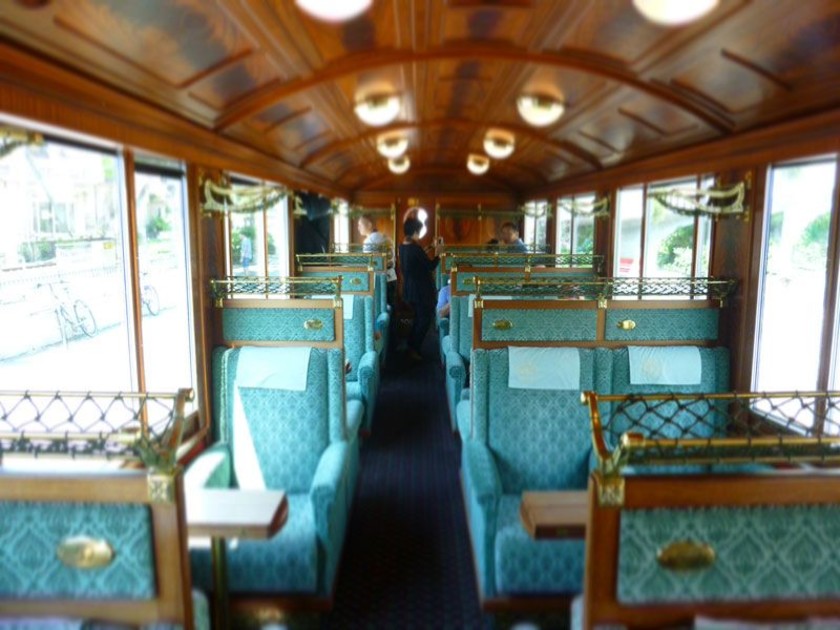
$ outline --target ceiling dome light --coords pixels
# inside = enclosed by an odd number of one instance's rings
[[[357,103],[355,107],[355,113],[363,122],[371,126],[383,126],[393,121],[398,116],[401,106],[399,95],[377,95],[369,97],[364,100]]]
[[[401,156],[401,157],[390,159],[387,162],[389,170],[393,173],[398,175],[403,174],[409,170],[410,164],[410,160],[408,156]]]
[[[634,7],[648,20],[663,26],[675,26],[685,24],[700,18],[715,8],[720,0],[633,0]]]
[[[482,175],[488,171],[490,164],[490,159],[484,155],[476,154],[469,154],[467,161],[467,167],[470,172],[475,175]]]
[[[383,157],[392,159],[400,157],[406,152],[409,143],[407,138],[402,136],[380,136],[377,140],[377,150]]]
[[[558,100],[551,97],[538,95],[521,95],[517,100],[517,108],[520,115],[528,124],[539,127],[551,125],[559,119],[565,110],[564,104]]]
[[[372,0],[295,0],[296,5],[302,10],[311,16],[317,19],[328,22],[342,22],[354,18],[371,7]]]
[[[492,158],[500,160],[508,157],[513,153],[515,146],[515,138],[512,133],[498,129],[490,129],[486,134],[483,142],[483,146],[486,153]]]

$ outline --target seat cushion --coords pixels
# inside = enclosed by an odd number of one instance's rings
[[[288,520],[279,533],[269,540],[228,540],[227,566],[231,594],[260,592],[273,593],[315,593],[317,588],[318,562],[317,537],[311,501],[308,494],[290,494],[288,498]],[[196,586],[208,592],[212,591],[212,568],[209,548],[192,548],[190,553],[193,581]]]
[[[363,400],[361,385],[359,381],[346,381],[346,396],[347,400]]]
[[[577,593],[582,591],[585,559],[585,543],[583,539],[556,540],[536,540],[530,537],[521,524],[520,515],[521,495],[504,494],[501,498],[499,504],[496,536],[494,545],[496,584],[497,594]]]

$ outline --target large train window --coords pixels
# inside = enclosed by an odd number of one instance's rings
[[[665,188],[706,186],[712,183],[695,177],[688,179],[655,183],[644,186],[633,186],[620,189],[617,196],[615,252],[613,274],[620,277],[675,277],[690,276],[699,277],[708,275],[711,240],[711,219],[707,217],[690,217],[670,211],[648,194],[652,190]]]
[[[595,199],[595,195],[590,193],[571,196],[558,200],[556,208],[556,253],[563,254],[594,254],[594,218],[590,215],[579,213],[573,213],[564,207],[563,201],[567,200],[574,204],[591,204]]]
[[[40,144],[19,147],[0,159],[0,188],[3,192],[3,210],[0,214],[0,327],[0,380],[6,388],[52,389],[131,389],[133,346],[131,339],[126,267],[128,252],[121,192],[122,168],[116,150],[70,144],[49,139]]]
[[[834,219],[833,207],[836,167],[836,160],[830,159],[805,163],[785,164],[770,167],[768,179],[761,274],[761,288],[757,323],[756,363],[754,371],[754,387],[760,390],[807,390],[835,387],[839,384],[829,377],[828,358],[822,349],[832,346],[831,335],[836,336],[836,326],[826,326],[827,301],[826,280],[835,274],[828,268],[830,231]]]
[[[177,162],[138,158],[135,168],[134,185],[136,204],[137,245],[142,335],[142,386],[149,391],[173,391],[178,388],[193,386],[195,370],[191,300],[191,288],[188,245],[187,208],[183,167]]]

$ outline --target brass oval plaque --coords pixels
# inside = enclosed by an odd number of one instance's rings
[[[349,279],[349,283],[352,285],[360,285],[363,283],[362,282],[361,278],[356,277]]]
[[[635,321],[627,319],[629,320],[623,320],[618,322],[617,327],[622,330],[627,331],[633,330],[637,327]]]
[[[84,536],[75,536],[63,539],[59,544],[56,552],[59,559],[65,566],[80,569],[93,569],[108,566],[113,560],[115,554],[113,549],[105,539],[95,539]]]
[[[715,562],[716,556],[714,549],[706,543],[684,540],[671,543],[664,547],[659,549],[657,553],[657,561],[663,568],[673,571],[690,571],[708,568]]]
[[[513,328],[513,324],[510,320],[502,319],[500,320],[495,320],[492,325],[494,329],[499,330],[509,330]]]
[[[304,322],[304,328],[307,330],[321,330],[323,327],[323,322],[319,319],[309,319]]]

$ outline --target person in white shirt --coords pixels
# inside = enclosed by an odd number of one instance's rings
[[[394,251],[393,244],[387,236],[378,231],[372,218],[368,215],[361,215],[357,222],[357,228],[359,232],[365,239],[363,243],[363,252],[382,252],[386,253],[387,302],[392,305],[395,296],[397,276],[394,267]]]

